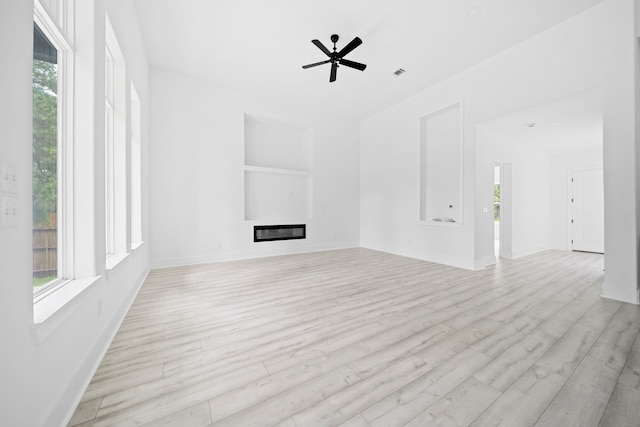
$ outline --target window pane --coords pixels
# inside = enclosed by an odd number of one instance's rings
[[[105,226],[106,238],[105,242],[106,246],[106,256],[108,257],[114,254],[114,185],[113,164],[114,160],[113,145],[113,110],[110,104],[106,101],[105,106]]]
[[[131,169],[131,239],[132,248],[136,246],[142,242],[142,234],[141,185],[141,109],[139,97],[135,88],[132,83],[131,88],[131,161],[130,165]]]
[[[500,221],[500,184],[494,184],[494,221]]]
[[[105,47],[105,232],[106,256],[109,257],[115,253],[115,217],[114,194],[115,190],[114,179],[114,92],[114,59],[108,47]]]
[[[127,107],[126,66],[123,55],[112,27],[107,16],[105,28],[105,228],[106,254],[107,258],[116,254],[124,254],[128,251],[127,238],[127,209],[128,205],[127,176]],[[107,261],[107,269],[115,265]]]
[[[57,277],[57,221],[58,187],[57,165],[58,149],[58,126],[57,122],[58,110],[57,82],[58,78],[57,49],[34,23],[33,98],[33,163],[32,167],[33,185],[33,286],[39,286],[47,283]]]

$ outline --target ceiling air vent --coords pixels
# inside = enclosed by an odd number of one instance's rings
[[[405,74],[405,70],[401,68],[397,69],[393,74],[396,76],[399,76],[403,74],[404,72]]]

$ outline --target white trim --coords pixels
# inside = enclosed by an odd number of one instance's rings
[[[61,106],[60,110],[64,110],[64,115],[59,110],[59,141],[58,148],[59,152],[58,179],[58,228],[63,231],[58,233],[59,246],[62,250],[62,256],[58,252],[58,276],[70,278],[74,277],[74,251],[73,242],[74,206],[74,193],[73,189],[74,183],[74,113],[74,79],[73,52],[62,51],[59,55],[59,65],[62,69],[63,78],[58,80],[59,86],[59,97]]]
[[[632,289],[631,290],[617,287],[613,286],[609,283],[605,283],[603,286],[603,291],[600,297],[608,299],[627,303],[636,305],[640,305],[640,290]]]
[[[114,109],[107,98],[105,101],[105,149],[104,151],[105,165],[105,249],[107,258],[115,253],[115,212],[114,199],[115,201],[114,177]]]
[[[351,248],[361,247],[359,243],[349,241],[307,245],[304,240],[286,240],[288,241],[263,242],[258,243],[262,246],[269,246],[269,249],[265,249],[237,252],[225,252],[217,254],[210,254],[186,257],[158,259],[151,262],[151,266],[153,269],[205,264],[219,262],[261,258],[275,256],[300,254],[333,250]]]
[[[127,159],[129,159],[127,127],[130,121],[127,105],[129,101],[125,59],[108,15],[105,18],[105,171],[105,250],[108,264],[115,265],[107,259],[112,256],[122,257],[128,253],[130,249],[128,238],[128,223],[129,217],[127,213],[130,202],[129,195]]]
[[[65,286],[74,275],[73,223],[74,219],[73,213],[74,201],[73,194],[74,172],[74,155],[73,151],[74,139],[74,52],[72,44],[39,1],[35,0],[34,5],[34,21],[56,47],[58,56],[57,89],[58,106],[57,111],[57,178],[58,182],[57,195],[58,204],[57,209],[57,261],[57,275],[60,279],[53,281],[49,284],[34,290],[34,305],[38,304],[44,297],[50,295],[60,287]],[[37,320],[37,314],[34,306],[34,322]],[[65,13],[68,11],[65,3]]]
[[[73,43],[65,34],[58,24],[52,19],[44,6],[37,0],[34,0],[34,19],[42,29],[46,31],[47,35],[55,39],[55,43],[59,50],[63,50],[73,52]]]
[[[93,277],[81,279],[61,282],[59,286],[52,288],[49,293],[42,298],[38,298],[34,305],[33,315],[34,319],[34,325],[38,328],[34,329],[38,343],[44,341],[57,327],[65,319],[60,319],[56,322],[44,322],[49,319],[63,307],[73,300],[84,291],[99,279],[99,277]]]
[[[142,104],[133,80],[130,82],[129,133],[129,211],[129,244],[130,250],[134,250],[144,242],[143,233],[142,206]]]
[[[121,253],[113,254],[107,257],[106,260],[106,268],[107,272],[113,269],[129,256],[130,252],[125,252],[127,253]]]
[[[526,248],[518,250],[513,250],[510,259],[514,259],[535,254],[539,252],[541,252],[547,249],[548,248],[538,247],[528,247],[530,248]]]
[[[573,226],[572,222],[573,212],[573,205],[572,201],[573,195],[573,169],[567,169],[567,197],[566,201],[567,207],[567,236],[566,234],[567,240],[566,242],[568,250],[573,250]]]

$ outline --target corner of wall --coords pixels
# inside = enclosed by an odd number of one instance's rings
[[[629,290],[606,281],[606,276],[605,281],[601,295],[601,297],[608,299],[622,302],[636,305],[640,305],[640,290],[635,290],[629,291]]]

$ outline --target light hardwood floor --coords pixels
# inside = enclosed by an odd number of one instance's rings
[[[603,278],[603,256],[595,254],[549,251],[516,260],[503,260],[496,266],[474,272],[364,249],[343,250],[157,270],[150,273],[86,392],[69,425],[236,426],[465,426],[640,426],[640,307],[603,299],[599,295]]]

